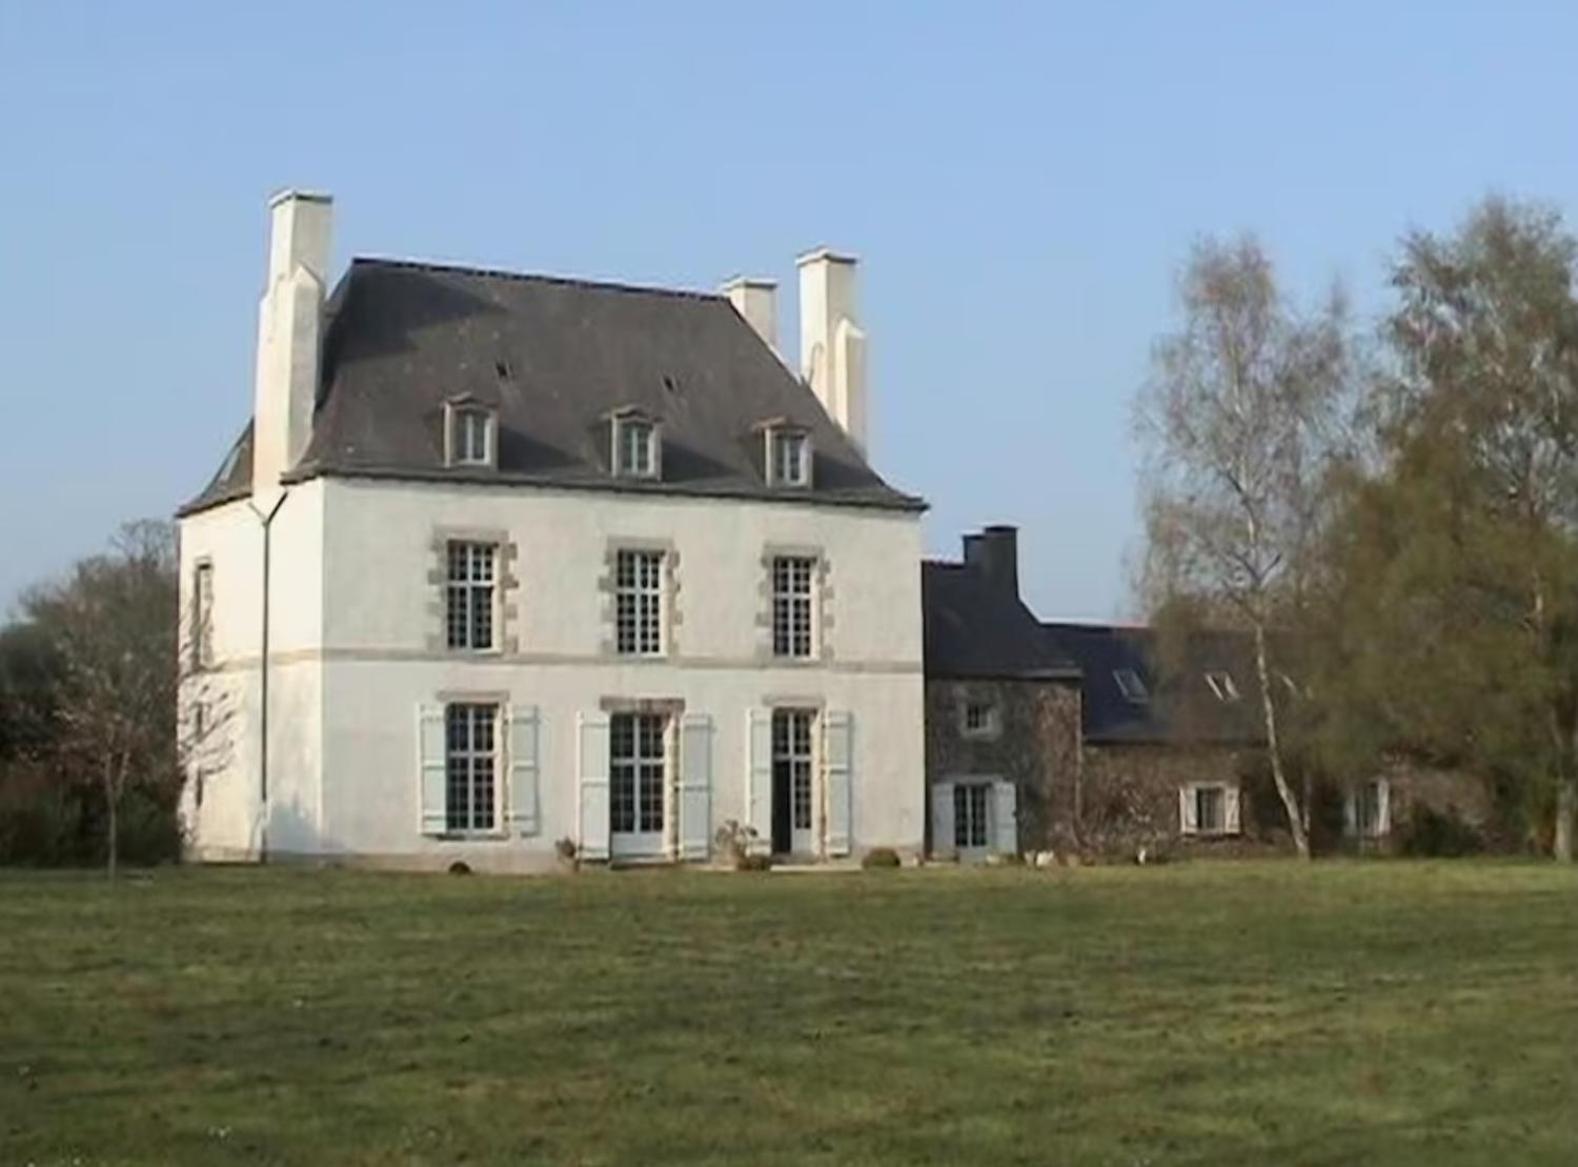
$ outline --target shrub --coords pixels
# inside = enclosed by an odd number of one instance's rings
[[[468,864],[463,861],[457,860],[448,865],[448,874],[462,876],[472,874],[472,870]]]
[[[761,853],[754,854],[744,854],[737,856],[734,862],[735,870],[745,872],[764,872],[772,869],[772,858],[769,854]]]
[[[1466,822],[1452,809],[1440,811],[1428,806],[1419,806],[1414,811],[1401,837],[1400,848],[1403,854],[1415,857],[1455,857],[1479,853],[1485,844],[1478,831]]]
[[[771,867],[770,857],[759,853],[759,834],[754,828],[737,820],[729,819],[715,831],[715,843],[717,848],[736,870],[765,870]],[[766,863],[758,864],[751,861],[766,858]]]
[[[901,861],[896,851],[888,847],[877,847],[866,852],[861,861],[861,866],[866,869],[882,869],[897,868],[901,866]]]

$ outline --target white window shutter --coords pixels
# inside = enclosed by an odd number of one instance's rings
[[[1231,783],[1224,788],[1224,825],[1226,833],[1232,835],[1240,834],[1241,829],[1240,802],[1240,786],[1236,783]]]
[[[998,780],[993,783],[993,807],[992,828],[993,850],[999,854],[1018,854],[1017,803],[1017,790],[1014,782]]]
[[[418,713],[420,832],[425,835],[443,835],[447,829],[447,784],[445,707],[441,705],[422,704]]]
[[[509,776],[508,793],[509,818],[512,829],[524,836],[536,835],[540,829],[539,792],[539,746],[540,722],[537,708],[533,706],[511,707],[509,714]]]
[[[947,856],[956,852],[955,829],[954,783],[950,782],[933,783],[931,787],[932,809],[932,855]]]
[[[687,713],[682,716],[680,730],[679,846],[681,859],[705,860],[710,854],[711,812],[712,725],[707,714]]]
[[[754,831],[756,836],[753,850],[767,851],[771,850],[772,816],[772,710],[761,708],[752,708],[747,711],[747,772],[746,825]]]
[[[1388,779],[1382,778],[1377,780],[1377,812],[1376,835],[1381,836],[1389,835],[1391,828],[1390,805],[1390,784]]]
[[[606,860],[609,856],[610,805],[609,801],[610,751],[610,719],[604,712],[580,713],[578,720],[578,857],[589,860]]]
[[[1179,788],[1179,810],[1180,832],[1185,835],[1194,835],[1198,832],[1197,817],[1197,804],[1195,794],[1195,787],[1191,785],[1184,785]]]
[[[847,856],[851,850],[852,822],[852,783],[853,735],[851,714],[844,711],[826,711],[823,716],[823,754],[827,803],[827,854],[832,857]]]

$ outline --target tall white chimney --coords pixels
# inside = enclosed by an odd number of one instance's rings
[[[862,454],[867,446],[866,335],[856,323],[856,258],[823,248],[799,257],[801,342],[800,349],[801,373],[833,419],[842,427]]]
[[[298,462],[310,438],[313,413],[320,376],[323,311],[328,279],[332,202],[330,195],[286,190],[270,200],[271,225],[267,282],[260,305],[255,392],[252,481],[254,494],[277,492],[281,476]]]
[[[724,284],[720,290],[744,320],[776,351],[777,347],[777,284],[774,280],[737,277]]]

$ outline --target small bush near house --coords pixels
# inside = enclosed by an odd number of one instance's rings
[[[1478,853],[1484,849],[1484,842],[1478,831],[1452,810],[1440,811],[1428,806],[1419,806],[1414,811],[1400,838],[1400,853],[1413,857],[1459,857]]]
[[[472,874],[472,870],[466,862],[457,860],[451,863],[448,867],[448,873],[452,875],[458,875],[462,876]]]
[[[577,843],[569,837],[563,837],[555,842],[555,852],[561,864],[572,870],[579,870],[578,849]]]
[[[768,854],[762,853],[748,854],[738,854],[734,860],[735,870],[745,872],[762,872],[769,871],[772,867],[772,857]]]
[[[897,868],[901,866],[901,861],[898,855],[892,848],[884,847],[878,847],[870,850],[862,857],[861,866],[867,869],[884,869]]]
[[[771,866],[770,856],[757,854],[759,835],[754,828],[737,820],[729,819],[716,830],[714,839],[717,850],[739,871],[768,870]],[[762,859],[766,859],[766,863],[757,863]]]

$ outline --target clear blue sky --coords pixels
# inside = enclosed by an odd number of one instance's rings
[[[1172,275],[1199,232],[1258,231],[1302,295],[1343,276],[1370,310],[1382,303],[1382,267],[1405,227],[1450,228],[1471,201],[1492,189],[1575,207],[1578,180],[1578,5],[1494,3],[817,4],[330,4],[84,4],[6,0],[0,8],[0,612],[23,586],[99,545],[122,518],[168,514],[208,478],[249,411],[256,297],[262,281],[266,195],[287,184],[334,192],[339,260],[367,252],[704,288],[737,271],[793,280],[792,255],[821,241],[859,253],[875,383],[874,460],[894,483],[928,497],[930,550],[954,554],[960,529],[994,520],[1021,524],[1026,592],[1045,616],[1109,618],[1129,609],[1125,559],[1138,549],[1128,415],[1153,336],[1170,324]]]

